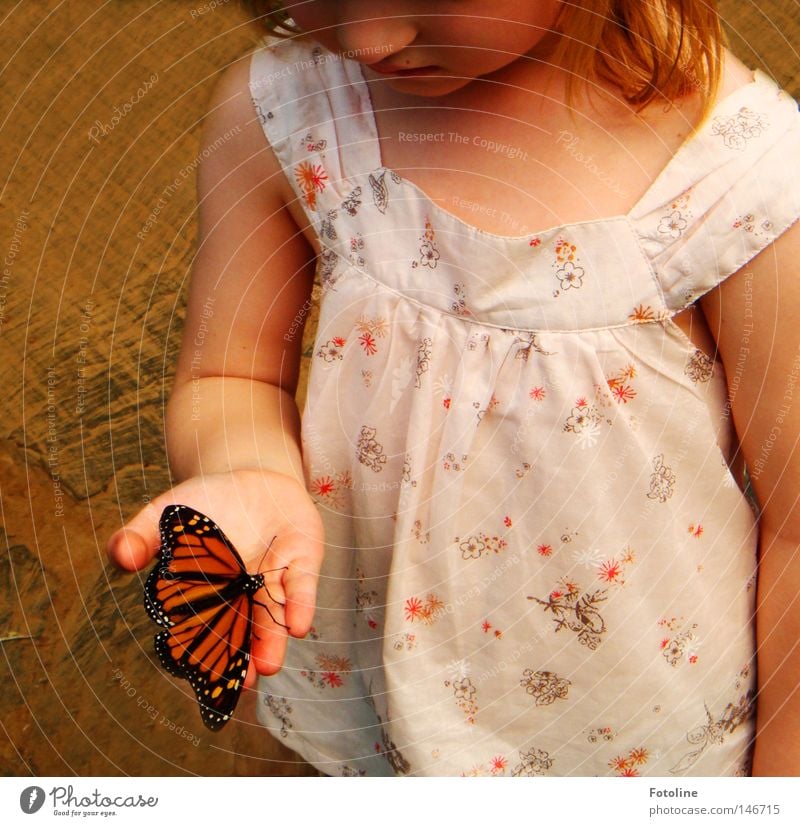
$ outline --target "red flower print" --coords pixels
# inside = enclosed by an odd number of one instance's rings
[[[323,476],[311,482],[310,491],[313,495],[322,496],[326,496],[334,492],[336,485],[333,479],[328,476]]]
[[[418,597],[412,597],[406,600],[405,607],[406,620],[412,622],[416,619],[423,618],[424,610],[422,602]]]
[[[313,164],[307,161],[304,161],[295,168],[295,175],[299,186],[305,193],[318,192],[322,192],[325,188],[325,181],[327,181],[327,175],[323,167],[318,164]]]
[[[451,401],[452,400],[448,397],[443,399],[443,405],[446,409],[450,409]]]
[[[702,524],[696,524],[698,525],[691,524],[689,527],[689,533],[694,537],[698,538],[702,535],[704,530]]]
[[[628,757],[622,756],[617,756],[608,762],[609,767],[618,772],[623,772],[629,768]]]
[[[634,764],[640,765],[646,763],[649,757],[648,749],[642,748],[635,748],[630,751],[629,758]]]
[[[489,620],[484,620],[481,627],[482,627],[483,632],[486,633],[492,628],[492,625],[487,621]]]
[[[667,638],[663,638],[660,644],[661,649],[665,649],[669,644],[671,639]]]
[[[534,247],[534,248],[540,246],[541,242],[542,241],[538,238],[534,238],[529,242],[529,246]]]
[[[510,517],[506,515],[503,520],[505,526],[510,528],[512,525],[512,521]]]
[[[626,403],[636,396],[636,391],[628,385],[617,384],[612,387],[612,393],[618,403],[619,402]]]
[[[552,553],[552,546],[548,544],[541,544],[537,546],[537,551],[541,556],[545,557],[549,557]]]
[[[655,315],[651,307],[640,304],[630,313],[628,317],[631,321],[638,322],[645,322],[655,320]]]
[[[335,346],[339,347],[343,347],[346,343],[346,339],[341,337],[334,337],[332,340]]]
[[[638,770],[632,767],[629,767],[620,772],[620,776],[625,777],[636,777],[640,776]]]
[[[364,350],[367,355],[374,355],[377,351],[377,346],[373,337],[370,333],[365,332],[358,339]]]
[[[338,673],[334,672],[324,672],[322,675],[322,680],[330,686],[333,687],[340,687],[343,683],[341,677]]]
[[[558,590],[555,590],[550,593],[550,599],[554,601],[559,599],[563,596],[563,592]]]
[[[494,633],[494,637],[497,639],[503,638],[502,637],[502,633],[500,630],[496,629],[495,629]]]
[[[492,773],[496,773],[501,772],[506,768],[507,764],[506,758],[501,755],[495,755],[490,762],[491,768]]]
[[[693,654],[688,657],[688,662],[691,664],[696,664],[698,660],[697,654]]]
[[[536,401],[540,401],[544,399],[546,395],[545,389],[541,386],[537,386],[532,388],[529,394],[531,399]]]
[[[574,582],[570,581],[566,581],[565,584],[568,593],[571,594],[576,593],[578,590],[577,586]]]
[[[576,401],[576,407],[583,407],[587,406],[587,402],[585,398],[583,397],[579,397]]]
[[[620,563],[613,559],[603,562],[598,573],[598,577],[608,582],[614,582],[620,577],[622,570]]]

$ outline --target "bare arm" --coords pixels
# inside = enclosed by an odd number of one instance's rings
[[[800,258],[800,225],[795,225],[739,272],[702,300],[702,306],[731,376],[739,355],[745,325],[752,325],[743,375],[732,403],[733,418],[761,511],[760,522],[757,627],[758,663],[757,735],[753,772],[757,775],[800,775],[800,573],[800,334],[800,283],[797,278],[797,263]]]
[[[249,65],[245,58],[228,69],[216,86],[203,127],[202,147],[218,147],[198,166],[199,246],[193,269],[184,333],[173,389],[167,411],[167,441],[170,464],[178,479],[238,467],[265,467],[302,479],[298,415],[294,401],[303,328],[293,322],[304,317],[313,279],[313,252],[284,206],[291,194],[281,168],[268,146],[252,105],[247,84]]]
[[[322,556],[322,527],[319,515],[304,486],[299,436],[299,417],[294,398],[298,374],[303,323],[312,286],[314,254],[286,208],[292,192],[257,119],[248,88],[249,60],[244,58],[226,70],[216,86],[202,131],[202,148],[207,150],[198,170],[199,242],[193,269],[182,343],[165,421],[169,464],[180,483],[157,497],[108,540],[108,553],[118,566],[137,571],[159,552],[158,517],[165,506],[176,501],[197,508],[221,525],[250,570],[260,567],[277,605],[285,604],[284,625],[260,615],[260,624],[271,631],[253,643],[253,664],[261,673],[274,673],[283,661],[287,625],[294,636],[307,634],[313,616],[317,578]]]

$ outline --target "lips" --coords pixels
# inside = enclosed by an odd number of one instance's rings
[[[382,61],[380,63],[369,65],[368,68],[378,73],[399,76],[409,76],[428,75],[437,71],[438,67],[434,66],[428,66],[411,68],[407,68]]]

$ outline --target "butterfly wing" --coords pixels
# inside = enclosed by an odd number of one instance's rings
[[[218,526],[207,517],[181,504],[165,508],[161,518],[162,555],[159,563],[149,576],[145,586],[145,607],[152,619],[167,629],[155,636],[155,650],[164,668],[171,674],[188,680],[196,694],[203,722],[214,731],[227,722],[236,706],[249,661],[253,605],[253,594],[264,581],[260,576],[253,577],[248,574],[238,553]]]
[[[204,724],[213,731],[221,728],[230,718],[236,707],[249,664],[252,615],[252,600],[244,593],[211,612],[202,612],[195,616],[189,616],[170,628],[155,636],[155,649],[163,666],[170,674],[188,680],[195,693]]]

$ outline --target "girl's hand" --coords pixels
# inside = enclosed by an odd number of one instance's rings
[[[266,470],[241,469],[190,478],[154,499],[108,540],[106,551],[113,563],[127,571],[136,571],[147,565],[158,553],[160,546],[159,519],[164,508],[172,503],[193,506],[217,523],[237,550],[250,573],[263,573],[270,597],[261,593],[256,597],[269,605],[276,620],[285,624],[292,636],[303,637],[310,629],[314,611],[318,575],[323,554],[323,527],[316,507],[302,484],[292,477]],[[284,660],[288,630],[275,623],[263,607],[255,606],[251,667],[246,684],[252,684],[256,672],[267,675],[276,673]]]

